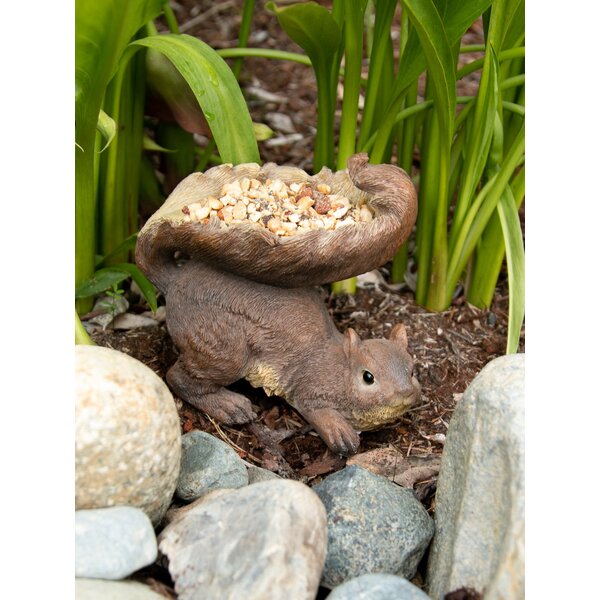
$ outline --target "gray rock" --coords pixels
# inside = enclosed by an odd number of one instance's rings
[[[75,349],[76,367],[75,443],[76,509],[86,509],[125,505],[139,507],[147,513],[154,525],[158,524],[170,504],[179,474],[181,451],[181,440],[179,419],[173,398],[164,382],[149,368],[137,360],[118,351],[103,347],[77,345]]]
[[[269,470],[252,465],[246,464],[248,476],[248,484],[258,483],[258,482],[277,479],[281,479],[281,477]]]
[[[327,600],[429,600],[429,596],[417,587],[404,578],[393,575],[376,573],[378,574],[366,574],[350,580],[337,587],[327,596]]]
[[[166,597],[154,591],[149,587],[141,583],[134,581],[111,581],[95,579],[75,579],[75,600],[165,600]]]
[[[213,436],[203,431],[191,431],[182,436],[182,449],[181,468],[176,490],[177,496],[185,501],[192,501],[215,489],[226,488],[238,488],[248,485],[248,474],[244,462],[230,446]]]
[[[313,488],[326,506],[328,525],[328,550],[321,585],[331,588],[360,575],[374,572],[395,574],[408,578],[412,578],[433,534],[434,524],[422,504],[417,500],[411,490],[403,489],[386,479],[358,466],[350,466],[329,476]]]
[[[182,509],[159,535],[159,550],[168,557],[169,569],[179,600],[192,600],[198,598],[242,598],[246,600],[311,600],[315,598],[325,557],[327,538],[325,509],[316,494],[307,486],[299,482],[282,479],[262,482],[231,491],[218,490],[210,493]]]
[[[455,410],[449,426],[436,493],[436,531],[429,559],[427,581],[429,596],[440,600],[447,593],[466,586],[485,593],[485,600],[524,598],[524,354],[517,354],[496,358],[484,368],[467,389]]]
[[[80,510],[75,512],[75,577],[107,579],[123,579],[137,570],[154,562],[157,556],[157,542],[152,525],[147,515],[138,508],[128,507],[114,507],[102,509]]]

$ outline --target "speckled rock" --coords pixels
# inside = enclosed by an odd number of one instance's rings
[[[259,467],[253,466],[247,466],[248,480],[248,484],[258,483],[258,482],[277,479],[281,479],[281,477],[269,470]]]
[[[139,508],[121,506],[101,509],[81,510],[75,512],[75,577],[110,579],[123,579],[139,569],[154,562],[157,556],[157,543],[153,527],[147,515]]]
[[[353,465],[331,475],[313,488],[327,509],[328,533],[328,551],[321,582],[322,586],[332,588],[359,575],[376,572],[400,575],[409,579],[415,575],[417,567],[433,534],[434,524],[422,504],[417,500],[411,490],[401,488],[387,479],[360,467]]]
[[[182,450],[181,467],[176,490],[177,496],[185,501],[192,501],[215,489],[224,488],[234,489],[248,485],[248,474],[245,464],[235,451],[226,443],[203,431],[191,431],[182,436]]]
[[[376,573],[378,574],[365,574],[350,580],[337,587],[327,596],[327,600],[430,600],[427,594],[404,578],[394,575]]]
[[[428,594],[435,600],[442,600],[447,593],[466,586],[480,592],[485,591],[485,600],[515,599],[524,597],[524,388],[525,357],[522,353],[498,358],[487,365],[473,381],[458,404],[449,426],[436,493],[436,531],[429,558],[427,577]]]
[[[75,579],[75,600],[165,600],[164,596],[154,591],[146,585],[135,581],[113,581],[94,579]]]
[[[75,443],[76,509],[87,509],[121,505],[136,506],[145,511],[156,526],[169,506],[177,481],[180,466],[181,442],[179,418],[172,396],[164,382],[150,369],[137,360],[122,353],[108,348],[78,345],[75,350],[76,368]]]
[[[193,600],[199,598],[242,598],[246,600],[314,600],[325,558],[327,538],[325,510],[317,495],[307,486],[299,482],[281,479],[261,482],[235,490],[216,490],[180,510],[159,536],[159,550],[168,557],[168,566],[179,600]]]

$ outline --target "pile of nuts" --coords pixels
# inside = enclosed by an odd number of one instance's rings
[[[355,206],[345,197],[331,193],[331,188],[326,184],[292,183],[288,185],[279,179],[266,179],[263,183],[257,179],[243,178],[223,186],[219,197],[211,196],[183,207],[186,221],[208,223],[212,217],[220,219],[222,229],[234,224],[249,222],[268,229],[275,234],[281,236],[289,236],[317,229],[332,230],[362,222],[371,222],[374,215],[366,204]]]

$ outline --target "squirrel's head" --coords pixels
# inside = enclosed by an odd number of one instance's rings
[[[392,329],[389,339],[371,339],[362,341],[353,329],[349,329],[344,333],[343,350],[350,366],[347,374],[350,391],[347,406],[341,412],[358,431],[371,430],[396,421],[402,414],[416,403],[420,396],[420,386],[413,374],[413,359],[407,351],[408,340],[404,325],[398,324]]]

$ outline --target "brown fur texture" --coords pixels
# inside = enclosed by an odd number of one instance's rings
[[[369,201],[377,213],[372,225],[342,228],[332,232],[317,231],[280,241],[267,230],[238,226],[224,230],[208,225],[156,220],[140,233],[136,254],[137,263],[166,296],[168,329],[181,354],[166,379],[175,394],[223,423],[243,423],[255,418],[249,399],[225,388],[240,378],[286,399],[310,423],[333,451],[347,456],[357,451],[359,443],[358,431],[376,428],[394,421],[419,398],[420,388],[412,373],[413,362],[407,351],[406,331],[402,325],[395,325],[389,340],[361,340],[352,329],[342,335],[335,326],[317,290],[311,286],[364,272],[388,260],[409,234],[416,217],[416,197],[408,176],[392,165],[368,165],[366,155],[356,155],[348,161],[350,176],[357,187],[374,194]],[[178,267],[173,259],[174,251],[182,251],[190,258]]]

